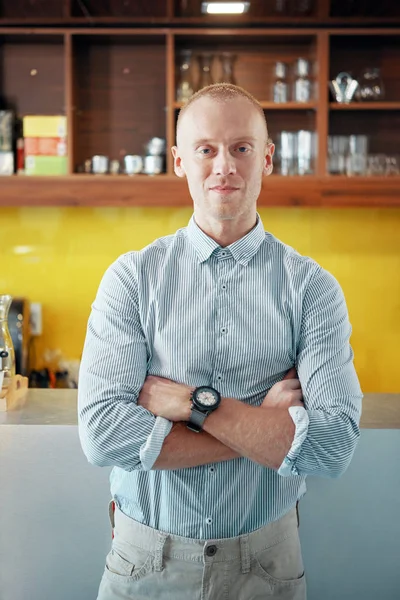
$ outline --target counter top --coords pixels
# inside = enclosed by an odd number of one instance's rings
[[[77,389],[49,389],[33,388],[28,390],[24,399],[16,409],[5,412],[0,412],[0,425],[13,425],[17,424],[26,425],[77,425]]]
[[[23,405],[16,410],[5,412],[0,412],[0,425],[77,425],[77,389],[28,389]],[[361,428],[378,429],[400,429],[400,394],[375,394],[371,393],[364,396],[361,423]]]

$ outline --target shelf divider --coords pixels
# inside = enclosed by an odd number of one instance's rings
[[[329,35],[327,32],[321,32],[317,34],[317,57],[318,73],[317,77],[318,105],[316,120],[317,142],[317,149],[316,172],[319,177],[326,175],[327,171],[327,139],[329,128],[328,93],[327,89],[329,77],[329,50],[330,52]]]
[[[73,46],[72,36],[69,32],[64,35],[64,52],[65,74],[65,112],[67,119],[67,145],[68,167],[68,174],[74,174],[75,154],[74,150],[75,146],[74,123],[75,112],[74,107],[74,99],[75,95],[74,91]]]
[[[166,160],[167,174],[172,175],[173,173],[173,159],[170,148],[175,144],[175,117],[174,110],[175,88],[175,52],[174,50],[175,38],[174,34],[168,32],[166,40],[167,49],[166,56],[166,117],[167,121],[166,126]]]

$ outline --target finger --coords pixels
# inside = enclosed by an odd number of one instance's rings
[[[300,390],[295,390],[290,393],[291,404],[293,405],[297,404],[299,402],[303,403],[303,398],[302,391]]]
[[[304,403],[301,399],[300,401],[293,401],[291,404],[291,406],[299,406],[304,407]]]
[[[280,387],[282,392],[301,389],[301,385],[299,379],[287,379],[289,380],[282,381]]]
[[[286,374],[283,379],[285,380],[288,379],[298,378],[297,372],[295,367],[292,367]]]

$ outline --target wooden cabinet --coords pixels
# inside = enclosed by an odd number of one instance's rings
[[[273,174],[265,183],[259,202],[266,205],[400,206],[400,176],[348,178],[328,175],[327,135],[369,134],[372,154],[400,155],[398,140],[400,135],[400,12],[392,2],[381,2],[378,10],[375,3],[352,2],[353,14],[346,14],[342,3],[334,1],[253,0],[248,14],[228,17],[201,15],[198,0],[64,0],[56,3],[45,0],[0,0],[0,107],[14,109],[19,116],[30,114],[66,114],[68,122],[69,176],[61,177],[0,177],[0,205],[191,205],[186,183],[174,178],[172,159],[168,154],[165,174],[154,177],[117,175],[99,176],[82,174],[84,162],[97,153],[119,160],[126,154],[144,154],[144,145],[152,136],[165,137],[169,148],[174,143],[176,119],[181,106],[176,97],[181,51],[189,49],[193,52],[193,78],[196,86],[199,80],[198,54],[206,52],[213,54],[212,76],[214,81],[222,80],[220,56],[224,51],[235,54],[235,81],[256,96],[265,110],[271,137],[277,139],[281,131],[304,129],[315,132],[318,148],[313,175],[290,177]],[[385,87],[385,98],[378,102],[354,102],[345,106],[332,101],[327,82],[344,69],[358,78],[364,68],[379,67]],[[307,103],[274,104],[272,93],[275,63],[280,60],[292,66],[299,56],[312,63],[313,94]],[[309,7],[299,14],[299,5]]]
[[[368,134],[370,138],[370,150],[372,154],[384,153],[390,155],[400,154],[400,146],[399,142],[400,128],[400,32],[388,30],[384,32],[371,30],[368,34],[364,31],[351,33],[337,32],[330,32],[330,59],[329,64],[330,80],[341,70],[343,65],[361,81],[363,69],[373,66],[379,68],[384,87],[384,100],[376,102],[367,101],[348,104],[339,104],[335,102],[329,102],[329,134],[345,135],[350,131],[355,134]]]
[[[72,130],[74,149],[72,156],[72,167],[74,172],[78,171],[86,159],[97,154],[106,155],[113,159],[119,160],[126,154],[143,154],[145,143],[154,136],[166,138],[166,34],[150,35],[145,34],[117,35],[110,34],[94,35],[72,35],[72,116],[74,120]]]

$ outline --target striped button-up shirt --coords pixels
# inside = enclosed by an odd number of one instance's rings
[[[345,470],[352,456],[359,434],[359,423],[362,394],[353,364],[353,354],[349,341],[351,329],[343,293],[336,279],[313,260],[300,254],[265,231],[259,216],[256,226],[244,237],[227,247],[221,247],[198,227],[193,217],[188,226],[156,241],[142,250],[121,255],[107,270],[100,284],[89,320],[79,379],[79,428],[82,447],[89,461],[100,466],[111,466],[111,493],[118,506],[126,515],[153,528],[190,538],[205,539],[231,537],[252,531],[285,514],[305,492],[306,475],[336,477]],[[305,408],[290,410],[297,427],[294,444],[278,472],[243,457],[208,465],[172,470],[151,470],[172,425],[168,420],[155,416],[136,403],[147,374],[155,375],[194,387],[208,385],[218,389],[222,396],[235,398],[247,404],[259,406],[272,386],[282,379],[291,366],[296,366],[302,389]]]

